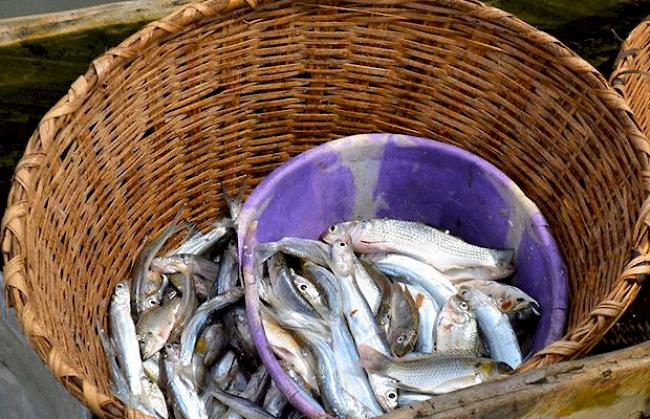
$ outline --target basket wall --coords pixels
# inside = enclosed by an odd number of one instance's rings
[[[570,283],[570,309],[567,336],[529,359],[526,369],[579,356],[593,347],[633,300],[648,257],[647,225],[638,221],[645,196],[648,143],[631,118],[627,106],[595,69],[547,34],[538,31],[506,13],[474,1],[265,1],[253,8],[234,0],[197,3],[150,25],[94,61],[87,73],[74,83],[68,95],[44,116],[17,169],[2,227],[7,292],[32,345],[71,392],[101,416],[119,416],[128,412],[109,393],[108,374],[95,326],[106,325],[107,304],[114,284],[130,275],[134,259],[149,237],[169,222],[179,210],[204,229],[224,210],[220,190],[248,192],[272,169],[294,155],[324,141],[363,132],[391,132],[418,135],[460,146],[499,166],[535,202],[549,222],[566,260]],[[633,247],[641,255],[632,259]]]

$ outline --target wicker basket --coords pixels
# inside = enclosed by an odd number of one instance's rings
[[[650,20],[647,19],[636,27],[630,34],[622,46],[611,77],[612,84],[624,98],[631,108],[642,131],[648,136],[650,135]],[[650,287],[644,285],[639,295],[629,309],[605,336],[599,349],[609,350],[639,343],[650,339]],[[647,247],[643,251],[648,252]],[[645,173],[646,178],[649,173]]]
[[[101,416],[132,415],[109,393],[107,370],[95,326],[106,323],[106,307],[113,285],[130,274],[134,258],[149,236],[169,222],[179,210],[204,229],[224,210],[219,190],[247,192],[275,167],[290,157],[326,140],[363,132],[396,132],[422,136],[458,145],[492,162],[508,174],[543,211],[563,251],[570,277],[570,308],[566,336],[535,355],[523,368],[530,368],[581,356],[595,345],[632,302],[649,267],[648,205],[643,206],[649,184],[641,177],[647,170],[649,149],[646,139],[632,120],[627,105],[596,70],[554,39],[500,10],[476,2],[460,0],[266,1],[250,6],[239,0],[218,0],[188,5],[165,19],[150,24],[96,60],[42,120],[18,166],[2,226],[8,301],[14,306],[32,346],[70,391]]]

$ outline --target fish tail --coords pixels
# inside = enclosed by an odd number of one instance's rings
[[[377,373],[381,373],[385,372],[388,366],[390,359],[374,349],[368,346],[364,345],[360,345],[358,349],[360,357],[359,364],[365,369]]]
[[[494,255],[495,265],[497,267],[506,269],[512,266],[512,262],[514,257],[514,250],[510,249],[508,250],[503,250],[495,251]]]

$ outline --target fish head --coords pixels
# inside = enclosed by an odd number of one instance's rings
[[[346,222],[341,224],[337,224],[329,226],[325,232],[321,235],[321,239],[326,243],[331,244],[340,239],[346,232]]]
[[[476,289],[470,287],[464,286],[458,287],[458,297],[467,304],[470,310],[475,309],[482,306],[489,305],[495,305],[488,296],[482,292]]]
[[[385,378],[380,381],[375,384],[378,384],[374,387],[376,394],[377,400],[383,409],[387,412],[393,410],[397,407],[399,397],[396,380]]]
[[[354,256],[349,235],[345,234],[341,238],[334,241],[331,245],[332,270],[339,277],[352,275],[354,268]]]
[[[481,358],[477,362],[477,370],[479,375],[485,380],[492,379],[501,375],[510,373],[513,369],[507,364],[503,362],[496,362],[490,359]]]
[[[125,281],[120,281],[115,287],[113,297],[113,302],[119,304],[125,304],[130,302],[130,292],[128,283]]]
[[[292,281],[294,285],[300,294],[310,303],[314,302],[318,302],[321,300],[321,296],[317,288],[314,284],[304,277],[300,275],[294,274],[292,276]]]
[[[390,347],[393,352],[396,356],[401,357],[412,351],[416,343],[417,335],[417,330],[405,328],[401,329],[394,329],[390,330],[388,337]]]
[[[152,329],[143,333],[138,333],[137,338],[139,342],[141,353],[143,358],[146,359],[154,355],[160,348],[160,344],[156,341],[158,340],[158,336]]]

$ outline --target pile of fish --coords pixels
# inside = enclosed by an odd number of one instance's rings
[[[174,222],[157,235],[142,251],[136,262],[131,289],[127,281],[118,282],[112,297],[109,312],[110,337],[100,327],[98,331],[107,357],[113,394],[127,405],[157,418],[197,419],[208,418],[272,418],[296,414],[270,379],[269,374],[259,360],[248,328],[243,302],[236,243],[236,222],[240,207],[240,202],[228,200],[231,218],[219,220],[206,234],[194,233],[174,251],[161,257],[156,255],[172,235],[184,229],[192,231],[192,227]]]
[[[304,398],[318,411],[342,418],[357,418],[377,416],[398,407],[492,379],[519,366],[522,361],[521,343],[531,336],[540,313],[539,303],[518,288],[498,282],[514,274],[513,251],[489,249],[469,244],[445,232],[421,223],[386,219],[347,222],[332,226],[322,235],[322,241],[292,238],[256,245],[254,269],[261,303],[260,313],[269,344],[289,375],[298,385]]]

